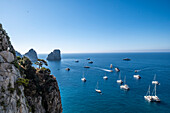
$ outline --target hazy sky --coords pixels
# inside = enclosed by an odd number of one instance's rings
[[[112,52],[145,51],[170,51],[170,0],[0,0],[0,22],[11,38],[12,43],[15,49],[20,52],[23,53],[27,52],[30,48],[34,48],[38,53],[48,53],[55,49],[60,49],[62,53],[80,53],[103,52]]]

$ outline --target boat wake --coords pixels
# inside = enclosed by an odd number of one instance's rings
[[[108,72],[113,72],[113,70],[106,69],[97,67],[94,68],[98,69]]]

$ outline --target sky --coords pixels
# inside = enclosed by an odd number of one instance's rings
[[[35,49],[39,53],[49,53],[55,49],[60,49],[62,53],[99,53],[122,52],[170,52],[170,0],[0,0],[1,7],[0,8],[0,23],[2,23],[5,30],[6,30],[15,49],[16,50],[23,54],[27,52],[31,48]]]

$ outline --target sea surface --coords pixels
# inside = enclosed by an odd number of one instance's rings
[[[62,61],[48,61],[49,66],[47,67],[51,69],[52,73],[56,78],[60,89],[63,111],[63,113],[125,113],[170,113],[170,53],[98,53],[94,54],[62,54]],[[161,83],[157,87],[157,96],[161,99],[161,103],[150,103],[144,100],[144,95],[145,97],[149,85],[151,85],[151,94],[154,87],[151,83],[153,79],[156,73],[156,79]],[[120,69],[121,77],[123,81],[126,75],[126,82],[129,86],[131,90],[127,91],[120,89],[120,84],[116,83],[116,81],[119,77],[119,73],[115,72],[114,68],[112,73],[104,70],[106,69],[110,69],[110,64],[113,64],[113,68],[117,67]],[[142,77],[140,80],[133,78],[134,72],[136,70],[141,70],[137,73]],[[99,88],[102,92],[102,94],[95,92],[97,81],[99,84]],[[39,54],[39,58],[46,59],[47,55],[43,54]],[[84,84],[81,80],[83,73],[87,81]],[[130,58],[132,61],[123,61],[122,58]],[[87,58],[90,58],[93,64],[88,64]],[[108,75],[108,80],[104,80],[102,76]],[[84,66],[90,66],[89,69],[84,68]],[[70,68],[70,71],[66,71],[65,68]],[[78,63],[74,62],[79,59]]]

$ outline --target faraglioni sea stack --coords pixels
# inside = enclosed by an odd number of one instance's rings
[[[47,60],[51,61],[60,60],[61,60],[60,50],[58,49],[56,49],[48,55]]]
[[[31,61],[37,61],[38,57],[36,51],[34,49],[30,49],[27,53],[26,52],[24,56],[28,57]]]

